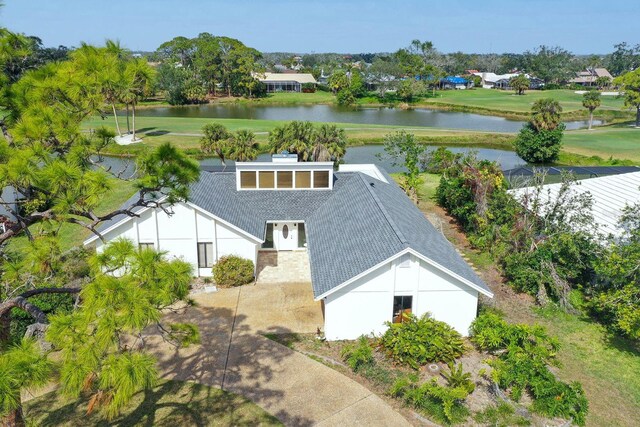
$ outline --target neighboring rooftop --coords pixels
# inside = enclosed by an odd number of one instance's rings
[[[636,172],[640,172],[640,167],[636,166],[566,166],[544,167],[523,166],[511,169],[505,170],[502,173],[509,183],[511,188],[518,188],[532,186],[532,180],[536,174],[545,174],[545,183],[549,184],[559,182],[563,174],[570,173],[578,180],[597,177],[630,173]]]
[[[640,203],[640,171],[622,174],[586,179],[577,182],[572,191],[591,194],[593,201],[593,207],[592,211],[595,221],[601,232],[617,237],[621,236],[623,232],[619,227],[619,221],[625,207]],[[562,183],[556,183],[543,186],[544,190],[540,195],[545,198],[549,197],[553,200],[557,195]],[[532,192],[532,186],[509,191],[518,199]]]
[[[262,82],[296,82],[301,84],[308,83],[318,83],[311,73],[273,73],[265,72],[267,73],[256,74],[256,78]]]

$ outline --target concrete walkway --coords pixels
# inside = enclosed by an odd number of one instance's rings
[[[181,314],[172,314],[168,320],[178,322],[194,322],[200,327],[201,345],[177,349],[152,332],[146,339],[147,345],[158,358],[163,375],[168,378],[194,381],[221,388],[245,396],[290,426],[402,426],[410,424],[384,401],[356,382],[330,368],[260,335],[266,333],[313,333],[323,324],[319,304],[313,301],[309,283],[249,286],[233,289],[225,289],[213,294],[202,294],[194,297],[198,305]]]

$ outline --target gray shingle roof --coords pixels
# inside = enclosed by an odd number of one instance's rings
[[[191,187],[190,202],[245,231],[260,240],[264,239],[266,221],[305,221],[314,295],[319,296],[404,250],[409,248],[483,289],[490,292],[487,287],[444,237],[425,217],[386,173],[387,183],[359,172],[336,172],[333,191],[264,191],[236,191],[235,174],[227,172],[202,173],[199,181]],[[107,228],[122,219],[103,224],[99,231]]]

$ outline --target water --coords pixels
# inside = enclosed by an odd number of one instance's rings
[[[356,109],[327,105],[273,106],[222,104],[214,105],[206,105],[175,107],[156,107],[140,109],[136,114],[140,116],[162,117],[211,118],[277,120],[287,121],[292,120],[301,120],[305,121],[351,123],[361,125],[390,125],[410,127],[427,127],[498,132],[516,132],[520,130],[524,122],[498,117],[459,112],[424,109],[425,108],[406,110],[385,107],[379,108],[360,108]],[[568,130],[588,127],[588,121],[574,121],[566,123]],[[602,121],[594,121],[595,125],[601,125]]]
[[[402,167],[393,166],[392,161],[384,156],[383,145],[371,145],[348,147],[346,154],[344,159],[345,163],[373,163],[383,168],[388,172],[392,173],[403,171]],[[478,154],[478,158],[492,161],[496,161],[501,165],[502,169],[509,169],[527,164],[514,152],[495,149],[480,149],[464,147],[446,147],[450,150],[455,153],[467,152],[474,149]],[[218,158],[208,158],[200,161],[201,165],[206,166],[218,166],[222,164]],[[256,161],[267,162],[271,162],[271,155],[266,153],[258,156]],[[233,165],[234,161],[225,161],[228,166]],[[379,154],[384,157],[378,158]]]

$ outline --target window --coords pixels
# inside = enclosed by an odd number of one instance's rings
[[[275,188],[275,173],[272,171],[261,171],[258,173],[259,181],[259,188],[271,189]]]
[[[412,313],[412,296],[394,296],[393,313],[393,323],[402,323],[404,320],[404,315]]]
[[[306,235],[305,224],[303,223],[299,223],[298,226],[298,248],[302,248],[306,247]]]
[[[311,172],[309,171],[297,171],[296,173],[296,177],[295,184],[296,188],[311,188]]]
[[[198,268],[209,268],[213,266],[213,243],[209,242],[203,243],[197,243],[198,255]]]
[[[405,253],[407,254],[402,255],[399,260],[399,265],[397,265],[401,268],[409,268],[411,265],[411,256],[409,253]]]
[[[280,188],[293,188],[293,172],[291,171],[278,171],[277,174],[277,187]]]
[[[148,249],[153,250],[154,248],[154,243],[139,243],[139,248],[140,250],[144,250]]]
[[[240,188],[247,189],[252,189],[256,188],[256,172],[254,171],[241,171],[240,174]]]
[[[274,247],[274,243],[273,234],[274,224],[272,223],[267,223],[266,228],[265,242],[262,244],[262,248],[269,249],[275,248]]]
[[[282,235],[283,239],[287,239],[289,235],[289,229],[287,224],[285,224],[282,229]]]
[[[314,171],[314,188],[329,188],[329,171]]]

